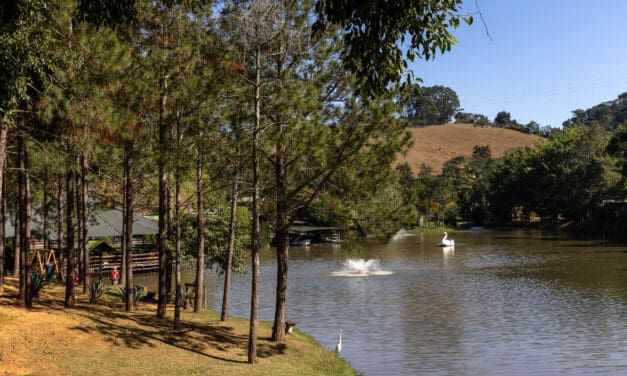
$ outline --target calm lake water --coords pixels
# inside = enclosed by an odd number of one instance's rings
[[[338,329],[343,329],[343,348],[340,355],[365,375],[600,375],[627,375],[627,246],[594,241],[583,241],[549,233],[522,231],[454,232],[455,250],[447,251],[437,246],[441,234],[427,234],[403,237],[384,244],[375,241],[347,242],[340,245],[319,245],[290,248],[288,316],[299,328],[315,337],[324,347],[333,350],[338,339]],[[276,269],[272,249],[262,253],[260,319],[273,321]],[[249,318],[250,274],[234,276],[230,314]],[[222,278],[209,271],[208,306],[215,310],[221,310]],[[355,265],[367,262],[370,269],[369,275],[355,275]]]

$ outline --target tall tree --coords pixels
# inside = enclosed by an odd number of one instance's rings
[[[263,24],[257,27],[269,28],[272,39],[263,46],[267,49],[263,62],[258,54],[256,61],[271,80],[266,80],[263,89],[266,100],[263,114],[265,126],[262,150],[273,177],[270,193],[273,203],[272,210],[266,214],[273,222],[277,259],[277,277],[275,314],[272,340],[284,342],[287,301],[289,236],[289,227],[300,211],[307,209],[311,203],[330,183],[331,179],[349,166],[373,167],[382,155],[392,155],[402,147],[403,141],[399,140],[404,133],[404,123],[389,120],[395,108],[391,102],[374,101],[368,106],[350,90],[353,83],[335,58],[337,51],[331,34],[316,40],[309,37],[309,4],[276,3],[258,19]],[[279,17],[268,17],[273,12],[278,12]]]
[[[472,183],[472,188],[469,194],[468,202],[469,202],[468,212],[474,223],[478,225],[483,225],[487,219],[488,203],[487,199],[488,189],[488,175],[491,163],[493,162],[490,149],[488,145],[482,146],[477,145],[473,148],[473,152],[470,160],[466,167],[466,172]]]
[[[33,90],[41,87],[41,78],[48,67],[46,56],[50,39],[49,16],[48,8],[44,0],[25,0],[19,2],[9,1],[0,3],[0,64],[1,68],[0,73],[0,143],[7,139],[6,135],[11,124],[17,124],[18,108],[22,113],[26,110],[25,105],[38,90]],[[21,262],[15,246],[14,272],[24,274],[25,262]],[[25,278],[30,278],[30,272],[20,280],[20,297],[25,298],[26,293]],[[0,144],[0,161],[4,162],[6,158],[6,146]],[[4,181],[4,169],[0,169],[0,180]],[[24,255],[24,251],[20,250],[19,254]],[[16,233],[16,240],[20,237]]]
[[[423,125],[442,124],[450,122],[453,116],[459,111],[460,105],[458,97],[454,90],[448,87],[437,85],[436,86],[419,88],[413,87],[406,88],[401,98],[401,102],[404,108],[404,116],[414,125]]]
[[[253,105],[253,122],[250,130],[251,140],[252,206],[251,257],[251,303],[249,337],[247,354],[249,363],[255,363],[257,359],[258,307],[259,300],[260,236],[260,222],[261,158],[260,149],[262,126],[262,89],[265,85],[265,78],[262,74],[265,60],[277,33],[274,29],[273,21],[280,18],[281,9],[278,3],[265,0],[255,0],[245,4],[233,4],[223,10],[224,21],[222,26],[225,38],[234,48],[233,53],[240,52],[239,60],[242,67],[242,80],[249,86]]]

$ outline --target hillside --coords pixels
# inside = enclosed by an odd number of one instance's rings
[[[460,156],[471,157],[474,146],[489,145],[493,157],[500,157],[507,151],[527,146],[533,146],[543,140],[541,137],[507,129],[488,126],[482,128],[471,124],[444,124],[409,129],[413,137],[414,143],[406,155],[399,158],[399,163],[408,162],[414,174],[418,173],[422,162],[433,168],[434,174],[439,174],[444,163],[454,157]]]

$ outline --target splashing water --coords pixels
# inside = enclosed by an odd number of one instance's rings
[[[393,274],[393,272],[389,271],[380,270],[379,260],[375,259],[363,260],[365,259],[348,259],[344,262],[342,270],[338,271],[332,273],[333,276],[352,277],[361,277],[373,275],[386,275]]]

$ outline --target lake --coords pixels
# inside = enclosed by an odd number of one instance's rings
[[[575,240],[565,235],[535,231],[459,231],[449,235],[457,242],[453,251],[436,246],[442,234],[426,234],[402,237],[383,244],[377,241],[359,241],[290,248],[288,318],[330,350],[334,349],[340,327],[343,331],[341,356],[365,375],[572,375],[627,374],[627,246],[597,241]],[[273,321],[276,272],[273,250],[267,249],[261,255],[261,279],[260,320]],[[249,317],[250,274],[234,275],[230,315]],[[209,270],[208,307],[220,311],[222,291],[222,277]],[[356,271],[360,265],[368,269],[364,275]]]

